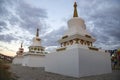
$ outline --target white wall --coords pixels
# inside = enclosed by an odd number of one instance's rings
[[[79,76],[79,70],[78,66],[79,68],[78,54],[78,50],[76,49],[72,50],[70,50],[57,52],[48,54],[46,56],[46,60],[45,71],[57,73],[64,75],[75,76],[75,77]]]
[[[45,67],[45,56],[41,56],[31,55],[26,55],[28,56],[24,56],[24,60],[22,65],[24,66],[35,67]]]
[[[29,60],[29,56],[24,56],[22,63],[22,66],[27,66]]]
[[[23,57],[22,56],[20,57],[16,57],[14,58],[12,63],[15,64],[22,64]]]
[[[100,74],[111,73],[112,72],[111,69],[111,65],[110,54],[108,53],[96,51],[91,50],[87,50],[81,49],[79,47],[79,67],[80,71],[79,69],[80,73],[80,77],[85,76],[96,75]]]
[[[88,50],[79,48],[74,48],[76,49],[71,49],[63,51],[52,53],[46,55],[46,60],[45,71],[56,73],[64,75],[76,77],[80,77],[94,75],[108,73],[112,72],[111,71],[111,66],[110,57],[108,53],[103,53],[101,52]]]

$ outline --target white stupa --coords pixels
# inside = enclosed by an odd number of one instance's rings
[[[16,53],[17,54],[14,58],[13,60],[13,64],[22,64],[23,56],[24,52],[23,43],[21,43],[21,47],[19,49]]]
[[[22,47],[22,43],[21,45],[21,49],[20,47],[18,52],[17,50],[17,56],[14,58],[13,63],[14,64],[21,64],[22,66],[35,67],[45,67],[45,56],[46,54],[45,49],[46,48],[41,45],[41,39],[39,37],[39,29],[37,29],[36,35],[33,39],[32,43],[29,47],[29,51],[27,52],[23,52],[24,50]]]
[[[17,56],[22,56],[24,52],[23,45],[23,43],[21,43],[21,46],[17,52],[16,51]]]
[[[36,67],[45,67],[45,60],[44,62],[45,58],[46,52],[44,51],[45,47],[41,46],[41,39],[39,37],[39,29],[37,29],[36,35],[33,39],[32,45],[30,46],[29,47],[29,52],[27,52],[23,55],[24,57],[22,63],[23,66]]]
[[[90,35],[86,30],[86,26],[84,20],[82,18],[78,17],[77,9],[77,5],[75,1],[74,6],[74,12],[73,17],[69,20],[68,21],[68,29],[63,36],[59,41],[60,45],[61,45],[60,48],[57,49],[56,52],[52,53],[46,55],[46,64],[45,71],[56,73],[69,76],[78,77],[88,76],[109,73],[111,72],[111,64],[110,57],[109,53],[107,53],[103,50],[101,50],[97,48],[93,47],[93,43],[95,40],[95,38]]]
[[[29,53],[27,54],[37,54],[44,55],[45,52],[44,51],[45,47],[41,46],[41,39],[39,37],[39,29],[37,29],[36,35],[33,39],[33,41],[31,45],[30,47],[29,45]]]
[[[61,48],[65,48],[69,49],[70,48],[74,48],[75,46],[78,47],[79,46],[81,48],[87,49],[91,47],[92,50],[93,48],[93,42],[95,41],[95,38],[93,37],[87,32],[85,23],[83,19],[79,17],[78,16],[77,9],[77,5],[75,1],[74,7],[74,11],[73,18],[72,17],[69,21],[68,19],[68,29],[66,33],[65,31],[65,33],[62,38],[62,39],[59,40],[60,45],[61,43]],[[94,48],[95,49],[97,50],[97,48]]]

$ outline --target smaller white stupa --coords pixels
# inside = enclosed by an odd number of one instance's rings
[[[36,36],[33,38],[33,42],[32,43],[30,47],[29,45],[29,52],[24,55],[31,54],[35,55],[34,54],[44,55],[45,53],[44,49],[45,51],[45,47],[41,46],[41,39],[39,37],[39,29],[37,28]]]
[[[21,43],[21,47],[19,49],[16,53],[17,54],[14,58],[13,60],[13,64],[22,64],[23,56],[24,52],[23,43]]]
[[[39,29],[37,28],[36,36],[33,38],[32,44],[28,47],[29,49],[29,51],[28,52],[24,52],[24,48],[23,50],[22,45],[21,43],[21,49],[20,47],[18,52],[17,50],[17,57],[16,55],[13,61],[13,64],[21,64],[22,66],[37,67],[45,67],[45,56],[47,52],[45,52],[45,46],[44,48],[41,44],[41,40],[39,36]]]
[[[45,62],[44,59],[45,61],[45,56],[46,52],[44,51],[45,49],[45,47],[41,46],[41,40],[39,36],[39,29],[37,28],[36,36],[33,38],[33,42],[32,43],[30,47],[29,45],[29,51],[25,53],[24,53],[23,57],[24,56],[22,63],[23,66],[36,67],[44,67],[45,66]]]
[[[17,56],[22,56],[24,51],[23,47],[23,43],[21,43],[21,46],[17,52],[16,51]]]

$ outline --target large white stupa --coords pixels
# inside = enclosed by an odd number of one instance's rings
[[[77,46],[75,47],[79,46],[81,48],[88,49],[89,48],[98,50],[96,49],[98,48],[93,48],[93,43],[95,40],[95,38],[93,37],[87,32],[85,23],[83,19],[79,17],[78,18],[77,7],[76,1],[74,4],[74,8],[73,19],[72,17],[69,21],[68,19],[68,29],[63,36],[59,41],[60,45],[61,43],[61,48],[67,48],[67,49]]]
[[[57,49],[56,52],[49,54],[46,55],[46,64],[45,71],[56,73],[69,76],[78,77],[88,76],[109,73],[111,72],[111,64],[110,57],[109,53],[107,53],[103,50],[99,49],[95,47],[93,47],[93,42],[95,42],[95,38],[90,35],[86,30],[86,26],[84,20],[82,18],[78,17],[77,9],[77,5],[75,1],[74,6],[74,10],[73,17],[69,20],[68,21],[68,29],[63,36],[59,41],[60,45],[61,45],[60,48]]]

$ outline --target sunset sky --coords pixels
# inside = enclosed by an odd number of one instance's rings
[[[58,42],[57,42],[68,28],[67,23],[67,22],[71,17],[72,19],[73,11],[73,4],[75,0],[0,0],[0,53],[1,53],[12,56],[16,54],[16,52],[20,46],[21,42],[23,42],[23,46],[26,52],[27,50],[28,52],[28,46],[30,46],[32,41],[32,39],[35,35],[36,31],[36,27],[40,29],[40,37],[42,40],[42,45],[45,46],[47,51],[51,51],[58,46],[59,46]],[[85,21],[86,26],[89,33],[90,33],[97,39],[94,45],[99,48],[106,49],[111,49],[120,48],[120,0],[76,0],[78,5],[78,11],[79,17],[83,18]]]

